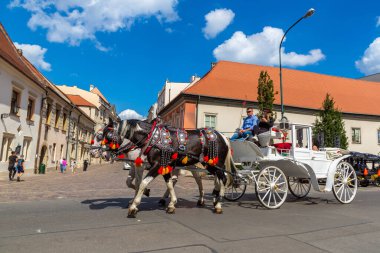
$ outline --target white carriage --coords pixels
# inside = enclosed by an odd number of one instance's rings
[[[289,190],[295,197],[300,198],[306,197],[312,186],[315,191],[324,192],[332,192],[337,200],[341,203],[346,204],[351,202],[355,197],[358,185],[355,170],[345,159],[349,157],[343,150],[331,148],[329,149],[313,150],[312,145],[312,126],[303,124],[289,124],[289,128],[280,130],[274,126],[269,132],[258,135],[259,146],[250,141],[232,141],[233,156],[234,164],[233,181],[226,190],[225,199],[232,201],[240,199],[245,193],[247,185],[251,183],[255,184],[256,195],[261,204],[267,208],[272,209],[279,208],[285,201]],[[284,137],[289,141],[291,142],[284,142]]]

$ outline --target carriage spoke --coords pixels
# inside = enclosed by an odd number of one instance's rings
[[[270,206],[270,201],[272,196],[272,192],[270,191],[269,190],[270,195],[269,193],[268,206]]]

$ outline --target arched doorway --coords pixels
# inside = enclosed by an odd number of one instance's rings
[[[42,145],[40,156],[40,160],[39,164],[44,163],[46,165],[47,165],[48,157],[47,151],[47,147],[44,145],[43,147]]]

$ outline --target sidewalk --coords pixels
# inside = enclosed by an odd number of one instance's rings
[[[24,174],[22,175],[22,179],[26,180],[27,178],[42,177],[50,177],[59,174],[61,175],[63,173],[61,173],[59,168],[58,167],[57,171],[55,167],[51,168],[46,169],[45,174],[39,174],[38,171],[36,175],[34,172],[34,169],[26,169]],[[5,181],[9,181],[9,172],[7,171],[1,171],[0,174],[0,182]],[[87,170],[94,169],[98,167],[107,164],[95,164],[93,165],[89,165],[87,169]],[[75,173],[77,174],[79,173],[83,173],[83,167],[79,168],[77,168]],[[71,169],[70,170],[69,166],[64,174],[71,174]],[[17,173],[15,177],[16,179],[17,175]]]

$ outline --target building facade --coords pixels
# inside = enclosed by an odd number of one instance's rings
[[[41,105],[45,92],[45,88],[33,74],[22,60],[22,52],[16,49],[13,44],[2,25],[0,23],[0,85],[1,89],[0,96],[0,113],[1,117],[0,121],[0,171],[7,171],[8,165],[8,158],[12,150],[15,151],[20,155],[24,155],[25,165],[25,169],[33,169],[37,158],[36,151],[38,143],[38,131],[40,119],[40,111]]]
[[[61,85],[57,87],[61,90],[67,95],[78,95],[89,102],[96,107],[92,107],[80,106],[80,108],[84,110],[91,119],[95,121],[96,125],[96,129],[101,128],[104,124],[108,123],[108,119],[111,118],[115,121],[117,118],[115,106],[111,105],[101,92],[100,93],[99,89],[91,85],[89,91],[81,89],[76,86],[71,86]]]
[[[201,80],[185,89],[159,112],[159,116],[166,122],[171,125],[188,129],[207,127],[213,127],[229,136],[233,134],[236,128],[241,127],[242,121],[245,116],[245,107],[252,106],[257,110],[257,85],[261,71],[267,71],[274,83],[275,91],[279,91],[279,68],[222,61],[216,64]],[[349,150],[376,154],[380,153],[380,108],[376,104],[376,97],[380,92],[380,87],[377,83],[360,80],[323,75],[309,72],[287,69],[283,69],[283,83],[285,114],[290,122],[312,124],[316,121],[316,114],[320,109],[327,93],[332,96],[342,114],[349,143]],[[274,109],[280,118],[280,95],[276,93]]]

